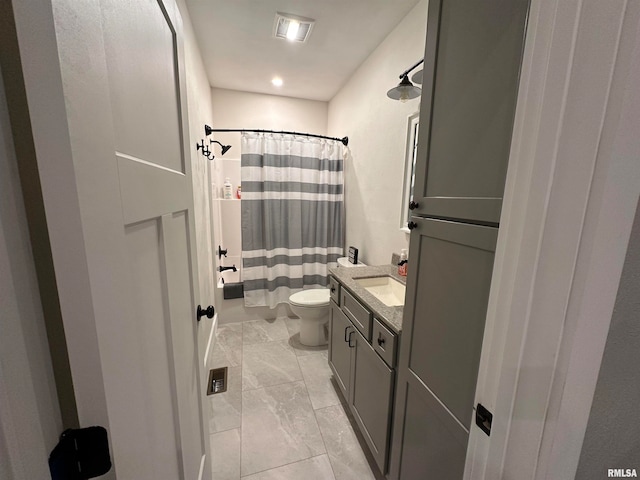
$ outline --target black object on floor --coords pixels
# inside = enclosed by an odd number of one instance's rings
[[[66,430],[61,434],[59,442],[51,453],[49,459],[49,467],[53,480],[84,480],[100,476],[108,472],[112,467],[110,456],[107,432],[105,428],[97,426],[87,428]]]
[[[223,286],[223,299],[231,299],[242,298],[244,297],[243,282],[236,282],[234,283],[225,283]]]

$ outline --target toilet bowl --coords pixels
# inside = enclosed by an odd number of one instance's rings
[[[289,304],[294,314],[300,317],[300,343],[307,346],[318,346],[327,344],[327,334],[326,325],[328,321],[329,311],[330,291],[326,288],[304,290],[291,295],[289,298]]]

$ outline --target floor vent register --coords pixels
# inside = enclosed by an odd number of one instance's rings
[[[207,385],[207,395],[211,395],[225,392],[227,389],[227,367],[220,367],[222,368],[211,369],[209,373],[209,377]]]

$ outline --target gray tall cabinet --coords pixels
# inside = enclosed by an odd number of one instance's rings
[[[470,428],[474,428],[474,398],[513,123],[529,0],[430,0],[429,7],[421,108],[421,123],[413,200],[418,204],[412,211],[409,272],[403,323],[403,338],[400,349],[393,426],[390,478],[404,480],[462,480]]]

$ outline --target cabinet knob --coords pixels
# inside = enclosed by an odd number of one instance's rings
[[[377,342],[380,347],[384,347],[385,342],[385,338],[381,336],[383,335],[380,333],[378,338],[377,341]]]
[[[412,221],[409,221],[407,225],[407,228],[410,230],[412,230],[419,226],[418,225],[418,224]]]
[[[413,210],[419,207],[419,203],[414,201],[411,201],[409,204],[409,209],[412,210]]]

